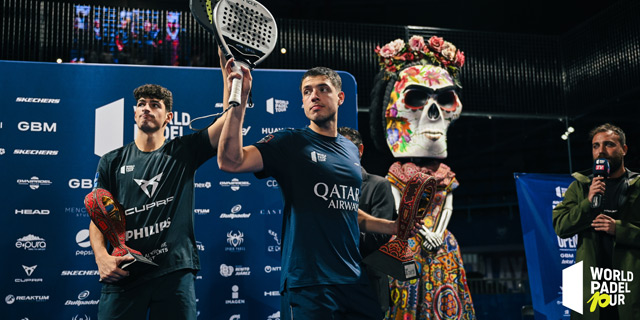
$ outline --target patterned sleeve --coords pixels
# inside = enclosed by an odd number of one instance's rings
[[[271,177],[278,178],[283,169],[289,167],[286,162],[291,158],[289,155],[289,150],[294,147],[291,145],[293,133],[291,129],[286,129],[267,135],[253,145],[258,149],[261,154],[263,163],[263,170],[255,173],[255,176],[260,179]]]

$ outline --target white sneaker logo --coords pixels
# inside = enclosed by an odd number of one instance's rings
[[[134,179],[135,183],[136,182],[149,198],[150,198],[154,195],[156,190],[158,186],[158,182],[159,182],[163,173],[161,173],[147,181],[143,179]],[[151,192],[149,192],[149,186],[151,186]]]

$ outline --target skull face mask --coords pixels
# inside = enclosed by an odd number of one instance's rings
[[[458,118],[462,110],[462,105],[456,92],[457,87],[450,75],[445,69],[432,65],[415,65],[405,69],[399,73],[399,78],[395,83],[385,110],[386,125],[385,132],[387,143],[394,157],[426,157],[443,159],[447,157],[447,151],[446,136],[449,125]]]

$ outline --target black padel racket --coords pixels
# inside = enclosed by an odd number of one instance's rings
[[[251,69],[264,60],[274,50],[277,39],[277,26],[274,18],[268,10],[261,4],[253,0],[220,0],[216,4],[214,0],[190,0],[190,9],[197,22],[213,34],[226,59],[234,58],[235,63],[232,70],[241,73],[239,64]],[[240,104],[242,85],[242,79],[233,79],[229,101],[229,105],[233,107]]]

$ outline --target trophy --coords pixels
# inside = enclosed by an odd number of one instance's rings
[[[119,267],[125,270],[135,272],[149,266],[157,266],[157,264],[145,257],[140,252],[125,245],[125,217],[123,208],[112,195],[109,191],[101,188],[97,188],[85,196],[84,203],[88,213],[94,223],[114,248],[111,256],[129,256],[134,258],[134,260],[122,263]]]
[[[390,276],[396,279],[404,281],[414,279],[418,277],[417,266],[413,259],[414,251],[409,248],[408,241],[416,222],[423,219],[434,195],[435,195],[437,183],[435,178],[427,174],[419,172],[410,178],[403,191],[399,211],[398,209],[399,229],[397,235],[393,237],[390,241],[382,246],[376,251],[364,258],[363,262],[369,265],[373,268]]]

